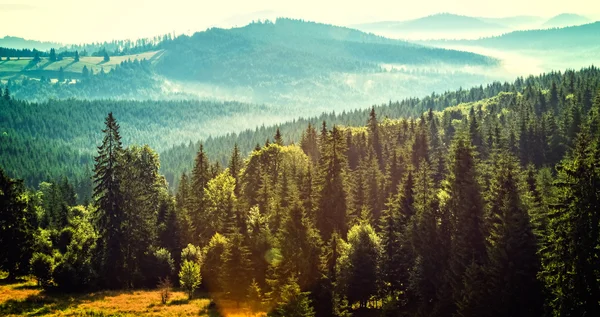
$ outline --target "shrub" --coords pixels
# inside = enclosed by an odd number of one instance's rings
[[[161,302],[162,304],[166,304],[170,298],[172,285],[171,281],[169,277],[165,277],[167,278],[161,278],[160,277],[158,286],[160,293],[161,298]]]
[[[189,261],[185,261],[182,265],[179,274],[180,284],[183,288],[187,290],[189,298],[191,299],[194,291],[201,283],[200,264]]]
[[[31,268],[32,274],[37,278],[38,284],[44,287],[48,287],[51,283],[53,270],[54,260],[51,256],[43,253],[35,252],[30,261]]]
[[[182,250],[181,255],[181,259],[182,263],[186,261],[190,261],[196,263],[202,263],[202,252],[201,248],[197,247],[192,244],[189,244]]]

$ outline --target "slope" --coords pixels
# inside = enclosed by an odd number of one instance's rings
[[[497,36],[484,38],[476,40],[459,40],[431,41],[428,43],[438,43],[455,44],[486,47],[511,50],[520,49],[551,50],[556,49],[591,48],[596,48],[600,47],[600,22],[595,22],[587,24],[562,28],[535,30],[516,31]]]
[[[563,27],[580,25],[592,22],[591,20],[586,17],[580,15],[568,13],[564,13],[555,16],[549,19],[540,26],[543,28],[559,28]]]
[[[165,54],[157,63],[157,71],[167,77],[205,82],[216,82],[236,84],[250,84],[262,81],[281,80],[291,81],[301,78],[321,76],[335,72],[376,72],[380,70],[380,63],[392,63],[416,65],[422,65],[430,63],[441,63],[465,65],[494,65],[494,60],[480,55],[449,50],[434,49],[402,41],[389,39],[351,29],[316,23],[287,19],[277,19],[277,22],[254,23],[244,27],[226,30],[217,28],[197,33],[190,37],[182,36],[165,45]]]

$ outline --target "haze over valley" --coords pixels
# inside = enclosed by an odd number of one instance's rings
[[[544,0],[491,2],[424,0],[414,3],[374,0],[367,3],[337,0],[255,1],[224,0],[210,4],[200,1],[106,0],[96,3],[67,0],[0,0],[0,316],[77,316],[368,317],[391,316],[448,317],[551,317],[596,316],[600,308],[600,41],[600,5],[586,0],[556,1]]]

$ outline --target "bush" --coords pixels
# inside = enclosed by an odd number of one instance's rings
[[[202,252],[201,248],[197,247],[192,244],[188,244],[187,247],[182,250],[181,255],[181,259],[182,263],[186,261],[189,261],[200,264],[202,263]]]
[[[38,284],[44,287],[48,287],[51,283],[53,270],[54,260],[51,256],[43,253],[35,252],[30,261],[31,268],[32,274],[37,278]]]
[[[200,265],[196,263],[189,261],[185,261],[182,265],[179,274],[181,288],[182,287],[187,290],[189,298],[191,299],[193,295],[194,290],[197,289],[201,282]]]

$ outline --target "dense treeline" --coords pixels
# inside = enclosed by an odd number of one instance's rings
[[[8,80],[6,86],[15,98],[33,101],[45,101],[49,99],[67,99],[71,98],[84,99],[148,99],[153,97],[166,96],[161,90],[161,82],[155,79],[151,64],[148,60],[136,60],[127,60],[122,62],[110,71],[106,72],[102,69],[94,74],[94,69],[84,66],[81,73],[77,72],[65,71],[61,68],[56,71],[43,71],[40,80],[31,79],[25,76],[20,80]],[[56,55],[56,59],[60,58],[64,52]],[[52,77],[57,82],[51,82]]]
[[[7,59],[14,58],[19,59],[22,57],[32,57],[39,56],[37,57],[47,56],[48,54],[44,52],[41,52],[35,49],[32,50],[28,49],[16,49],[10,48],[0,47],[0,60],[2,60],[2,58]]]
[[[520,91],[502,92],[490,99],[422,113],[415,118],[386,119],[373,108],[360,126],[322,124],[305,126],[299,142],[291,145],[279,128],[264,145],[257,145],[245,160],[238,146],[233,146],[227,164],[211,161],[200,144],[190,173],[182,173],[175,195],[168,194],[166,179],[159,174],[159,157],[149,146],[122,146],[119,125],[111,112],[104,122],[103,138],[95,156],[93,200],[88,206],[75,206],[77,193],[66,179],[44,184],[38,191],[26,191],[20,182],[0,174],[1,223],[0,246],[9,251],[0,264],[13,277],[32,272],[44,287],[64,289],[150,287],[167,277],[180,283],[192,296],[198,286],[209,292],[217,305],[234,302],[251,310],[267,311],[274,316],[346,316],[352,313],[371,315],[478,316],[589,316],[600,310],[599,230],[600,134],[600,95],[596,68],[577,72],[555,73],[518,82]]]
[[[231,148],[237,143],[243,156],[250,153],[257,144],[262,144],[273,136],[277,127],[282,131],[286,143],[298,143],[308,122],[315,126],[326,120],[330,125],[359,126],[365,122],[369,114],[367,110],[328,113],[317,117],[307,117],[274,126],[268,126],[295,113],[293,108],[245,104],[235,102],[151,101],[140,102],[109,100],[90,101],[68,100],[52,100],[45,102],[26,102],[12,99],[13,89],[20,88],[10,85],[8,98],[0,98],[0,123],[2,121],[0,163],[11,176],[23,178],[28,186],[36,186],[39,182],[65,175],[75,183],[86,174],[83,162],[90,162],[94,147],[97,143],[102,117],[112,110],[128,128],[124,132],[124,144],[149,144],[161,153],[161,169],[172,189],[177,187],[179,175],[185,171],[191,171],[193,159],[201,141],[209,157],[223,165],[227,163]],[[513,95],[538,92],[544,97],[539,100],[551,99],[561,107],[569,106],[567,97],[577,83],[586,82],[586,86],[577,91],[577,98],[588,104],[593,92],[599,87],[600,72],[595,66],[578,71],[555,72],[535,77],[519,78],[512,83],[495,82],[489,85],[430,95],[423,98],[411,98],[376,106],[380,118],[417,117],[428,109],[440,110],[463,103],[476,103],[505,92]],[[26,155],[11,156],[6,153],[16,153],[28,147],[39,149],[40,156]],[[236,128],[253,127],[261,121],[267,125],[228,135],[226,127]],[[81,83],[93,91],[99,83],[90,78],[90,83]],[[42,91],[43,84],[32,82],[35,91]],[[555,122],[563,131],[565,122]],[[127,81],[124,76],[123,86],[128,85]],[[144,116],[137,116],[143,108]],[[556,88],[552,91],[553,82]]]
[[[514,97],[521,95],[527,95],[528,101],[538,107],[548,107],[546,103],[551,103],[559,108],[570,107],[571,99],[566,98],[575,90],[575,86],[581,86],[574,96],[579,100],[583,100],[589,106],[593,92],[600,88],[600,70],[594,66],[578,71],[555,72],[525,78],[519,77],[512,83],[504,83],[496,82],[489,85],[451,91],[439,94],[434,93],[423,98],[410,98],[374,107],[380,118],[418,117],[429,109],[438,111],[464,103],[469,103],[473,106],[486,104],[488,99],[498,95],[502,92],[508,93]],[[243,131],[236,134],[210,138],[201,141],[175,146],[163,152],[161,156],[163,164],[162,169],[170,184],[177,184],[177,176],[186,171],[190,171],[192,167],[191,163],[201,143],[209,156],[223,165],[227,163],[231,148],[237,143],[242,153],[250,153],[257,144],[263,144],[267,139],[271,139],[277,129],[281,131],[286,142],[293,143],[298,143],[307,124],[318,126],[323,120],[331,124],[349,126],[360,126],[368,119],[369,111],[360,109],[352,111],[339,113],[329,113],[316,117],[296,120],[276,126],[264,127]],[[517,102],[515,97],[491,101],[496,102],[501,101],[500,107],[508,108],[507,102]],[[446,111],[447,121],[458,119],[452,112]],[[569,130],[564,121],[556,121],[562,131]],[[515,139],[519,138],[519,133],[515,133]]]
[[[252,105],[236,102],[197,101],[193,100],[167,101],[156,101],[77,100],[73,99],[61,100],[50,100],[43,102],[28,102],[12,98],[10,90],[4,89],[0,101],[0,164],[10,176],[23,178],[27,186],[36,186],[41,182],[64,176],[77,183],[89,177],[96,145],[101,136],[102,118],[112,110],[129,128],[123,135],[125,144],[151,144],[160,151],[172,145],[188,140],[204,138],[226,132],[222,123],[239,117],[251,109],[256,117],[265,117],[274,112],[273,108],[262,105]],[[250,117],[238,119],[238,126],[250,127],[253,123]],[[93,89],[93,81],[81,83]]]

